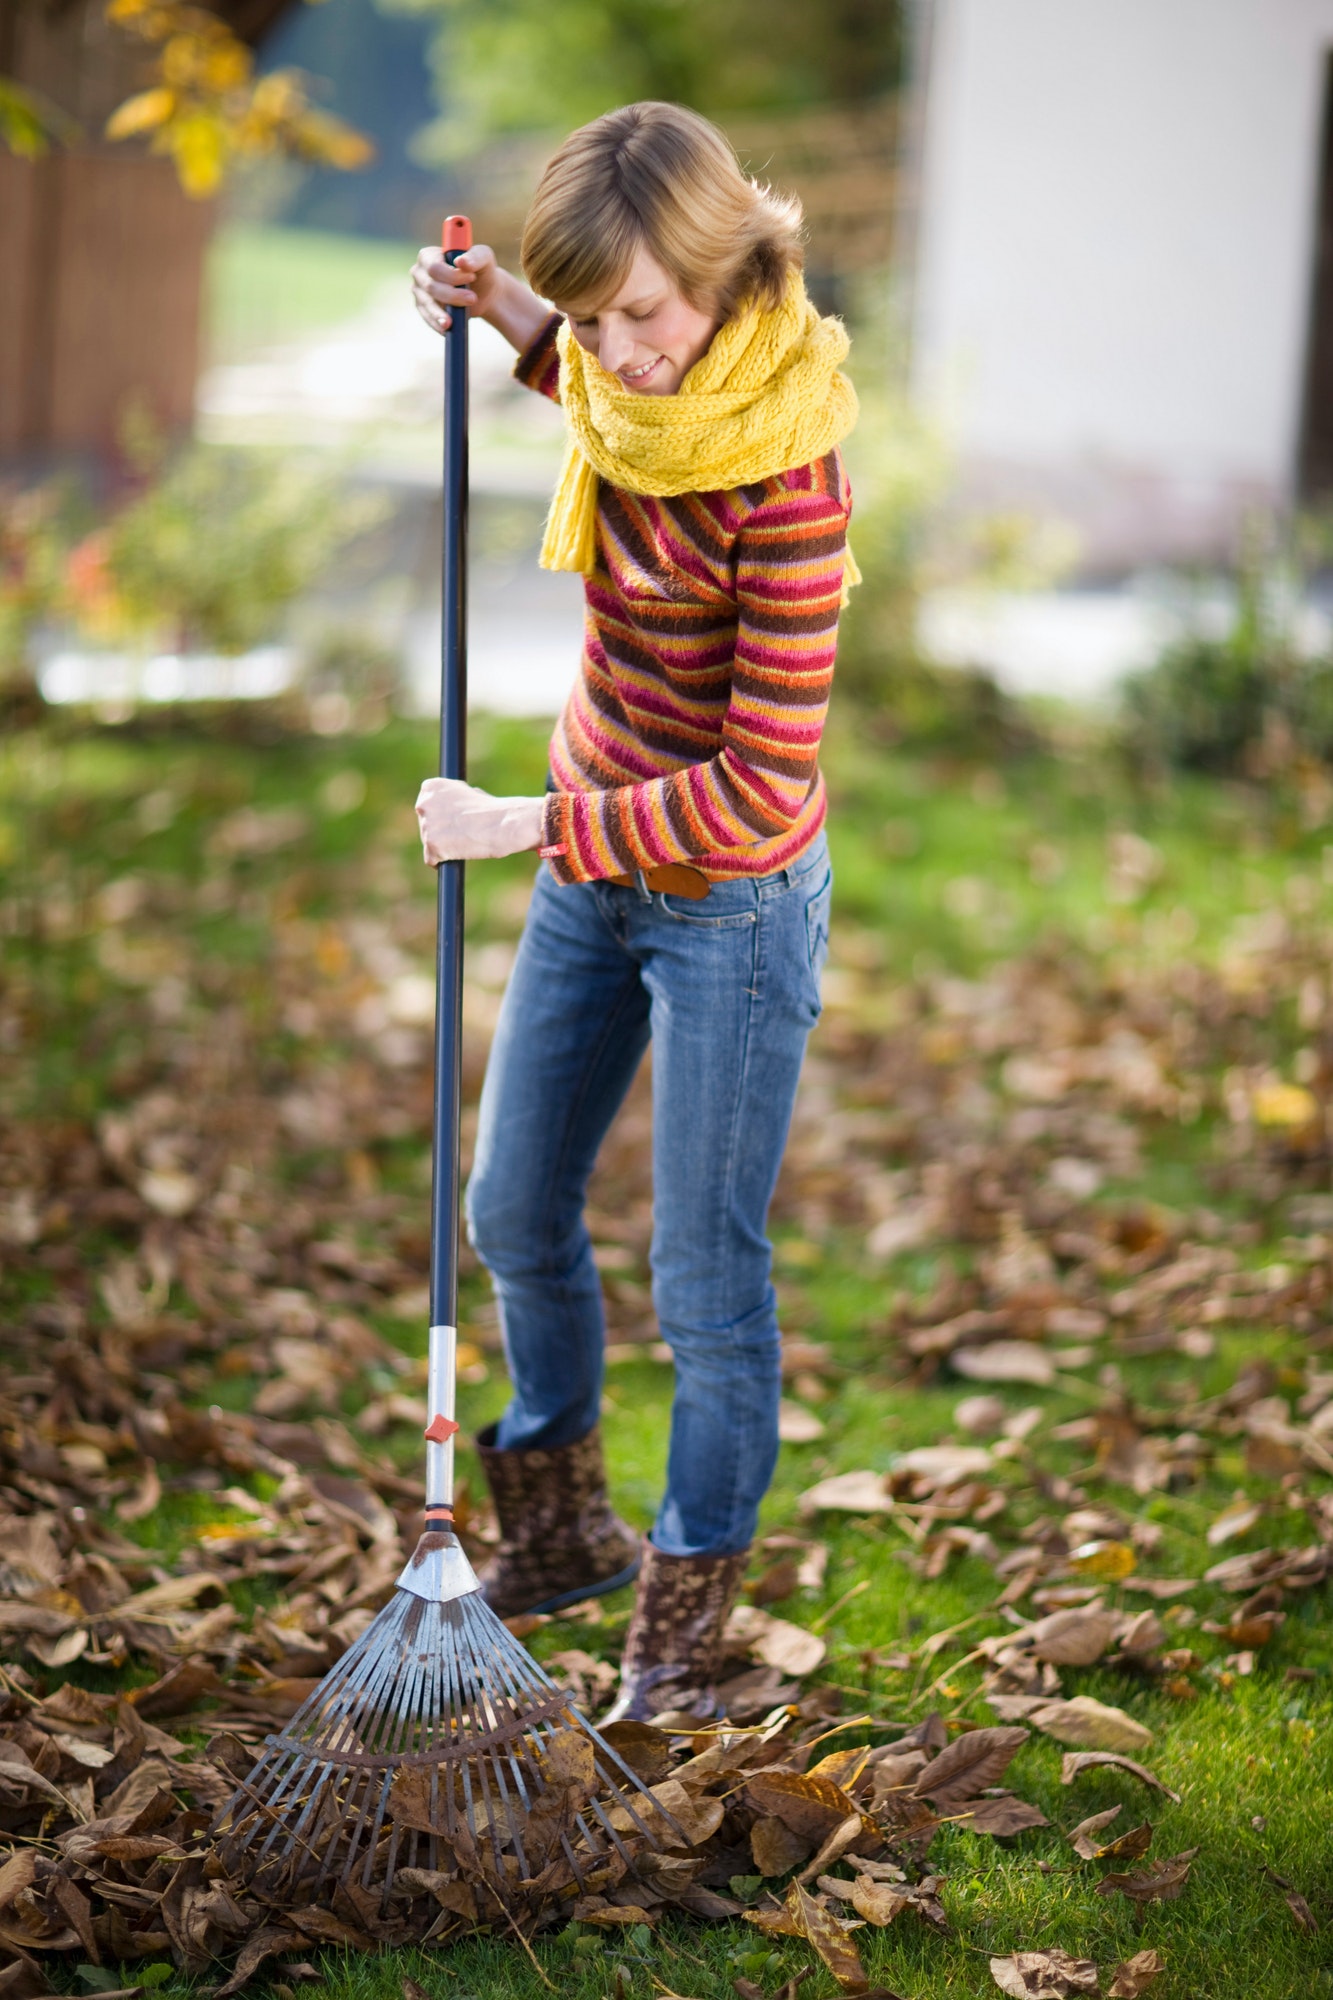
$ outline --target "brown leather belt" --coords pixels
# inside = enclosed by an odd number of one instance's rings
[[[616,885],[634,888],[643,885],[648,891],[668,894],[689,900],[704,900],[710,893],[710,881],[700,870],[687,864],[661,864],[649,868],[605,878]]]

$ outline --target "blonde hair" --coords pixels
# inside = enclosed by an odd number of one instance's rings
[[[790,275],[803,262],[801,205],[796,197],[780,194],[746,177],[724,133],[702,116],[676,104],[646,100],[608,113],[573,132],[546,165],[527,216],[520,254],[525,276],[538,294],[569,307],[598,308],[620,287],[641,245],[668,271],[689,303],[726,321],[742,306],[776,307],[784,297]]]

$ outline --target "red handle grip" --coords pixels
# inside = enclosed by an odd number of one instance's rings
[[[442,247],[445,253],[464,251],[471,248],[473,243],[471,221],[466,215],[451,215],[445,219],[442,228]]]

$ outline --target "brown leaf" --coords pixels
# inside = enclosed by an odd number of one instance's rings
[[[811,1851],[811,1839],[796,1833],[782,1820],[773,1815],[755,1819],[750,1831],[751,1851],[756,1869],[762,1876],[771,1878],[785,1874],[804,1861]]]
[[[401,1982],[401,1990],[402,2000],[431,2000],[431,1997],[420,1983],[411,1977],[404,1977]]]
[[[229,2000],[247,1984],[264,1960],[284,1951],[301,1948],[306,1941],[299,1931],[278,1925],[269,1925],[255,1932],[242,1947],[230,1978],[214,1990],[213,2000]]]
[[[1154,1830],[1150,1824],[1145,1822],[1127,1831],[1097,1850],[1094,1859],[1136,1860],[1146,1853],[1151,1845]]]
[[[1019,1748],[1029,1739],[1030,1732],[1021,1726],[970,1729],[957,1737],[920,1771],[913,1795],[930,1798],[942,1811],[975,1797],[989,1786],[997,1784]]]
[[[1007,1957],[991,1957],[990,1972],[1001,1991],[1017,2000],[1076,2000],[1079,1995],[1097,1995],[1099,1991],[1097,1967],[1094,1961],[1074,1959],[1061,1949],[1053,1948],[1045,1951],[1023,1952]]]
[[[676,1779],[669,1779],[651,1787],[652,1795],[674,1823],[674,1828],[669,1824],[658,1830],[666,1846],[673,1847],[682,1844],[697,1846],[710,1838],[720,1825],[725,1813],[725,1806],[721,1800],[708,1797],[694,1797]]]
[[[798,1930],[814,1948],[842,1990],[854,1994],[865,1994],[868,1983],[856,1946],[834,1916],[798,1884],[792,1884],[787,1896],[787,1907]]]
[[[857,1810],[854,1802],[841,1787],[826,1779],[783,1770],[765,1770],[756,1774],[746,1788],[746,1797],[758,1813],[781,1819],[791,1830],[812,1842],[823,1839]]]
[[[1112,1983],[1107,1992],[1107,2000],[1138,2000],[1161,1971],[1165,1970],[1165,1962],[1156,1950],[1149,1948],[1138,1953],[1115,1968]]]
[[[1267,1866],[1263,1871],[1283,1892],[1285,1900],[1299,1928],[1312,1933],[1320,1928],[1306,1900],[1289,1880]]]
[[[1068,1833],[1068,1840],[1082,1858],[1090,1860],[1096,1857],[1100,1850],[1099,1844],[1094,1837],[1117,1818],[1122,1810],[1121,1805],[1115,1805],[1084,1820]]]
[[[1095,1894],[1104,1895],[1120,1892],[1136,1903],[1177,1900],[1187,1882],[1192,1862],[1199,1850],[1195,1848],[1158,1862],[1138,1874],[1107,1874],[1097,1886]]]
[[[1212,1521],[1205,1535],[1209,1546],[1218,1546],[1247,1533],[1259,1522],[1263,1514],[1263,1505],[1250,1502],[1240,1495]]]
[[[1101,1703],[1088,1696],[1078,1696],[1071,1699],[1046,1702],[1031,1712],[1030,1719],[1034,1726],[1061,1742],[1082,1748],[1114,1751],[1123,1754],[1147,1748],[1153,1741],[1152,1732],[1120,1709]]]
[[[648,1723],[627,1720],[606,1725],[599,1730],[602,1739],[633,1772],[646,1783],[651,1784],[665,1777],[671,1765],[670,1743],[665,1733]]]
[[[1035,1827],[1049,1825],[1049,1820],[1035,1806],[1011,1795],[973,1801],[957,1809],[957,1823],[965,1829],[995,1837],[1007,1837]]]
[[[913,1901],[912,1894],[889,1883],[872,1881],[868,1876],[858,1875],[851,1886],[850,1899],[858,1914],[874,1925],[882,1927],[890,1924],[899,1912]]]
[[[443,1871],[429,1869],[405,1868],[397,1872],[394,1882],[410,1890],[418,1890],[433,1896],[441,1908],[449,1910],[462,1917],[470,1923],[476,1923],[478,1915],[475,1893],[471,1885]]]
[[[798,1879],[806,1883],[833,1865],[863,1838],[866,1824],[859,1812],[853,1812],[831,1832]]]
[[[12,1961],[0,1969],[0,2000],[43,2000],[54,1991],[38,1963],[13,1946],[14,1954]]]
[[[78,1886],[63,1873],[56,1872],[49,1883],[48,1896],[78,1936],[85,1952],[94,1965],[101,1965],[101,1959],[93,1929],[91,1907],[87,1897]]]
[[[1095,1602],[1086,1606],[1054,1611],[1018,1636],[1021,1642],[1029,1646],[1036,1658],[1058,1665],[1086,1666],[1097,1662],[1111,1645],[1116,1629],[1116,1616]]]
[[[15,1850],[0,1868],[0,1911],[4,1911],[24,1892],[32,1888],[37,1878],[39,1859],[38,1849],[22,1847]]]
[[[1085,1771],[1092,1769],[1115,1768],[1124,1770],[1152,1788],[1160,1792],[1177,1804],[1181,1804],[1181,1795],[1166,1785],[1149,1769],[1131,1758],[1120,1753],[1109,1751],[1067,1751],[1062,1758],[1061,1771],[1061,1784],[1069,1785]]]

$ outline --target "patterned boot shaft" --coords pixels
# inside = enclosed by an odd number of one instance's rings
[[[636,1602],[624,1649],[619,1695],[603,1723],[615,1720],[647,1720],[670,1709],[684,1709],[696,1715],[712,1714],[715,1703],[713,1688],[722,1655],[722,1633],[744,1578],[749,1550],[722,1556],[678,1557],[663,1554],[645,1539]]]
[[[501,1617],[551,1611],[632,1582],[639,1565],[638,1537],[613,1511],[607,1493],[600,1433],[596,1427],[576,1443],[552,1450],[505,1451],[489,1443],[494,1427],[477,1439],[483,1471],[495,1505],[500,1532],[500,1546],[479,1574],[488,1605]]]

